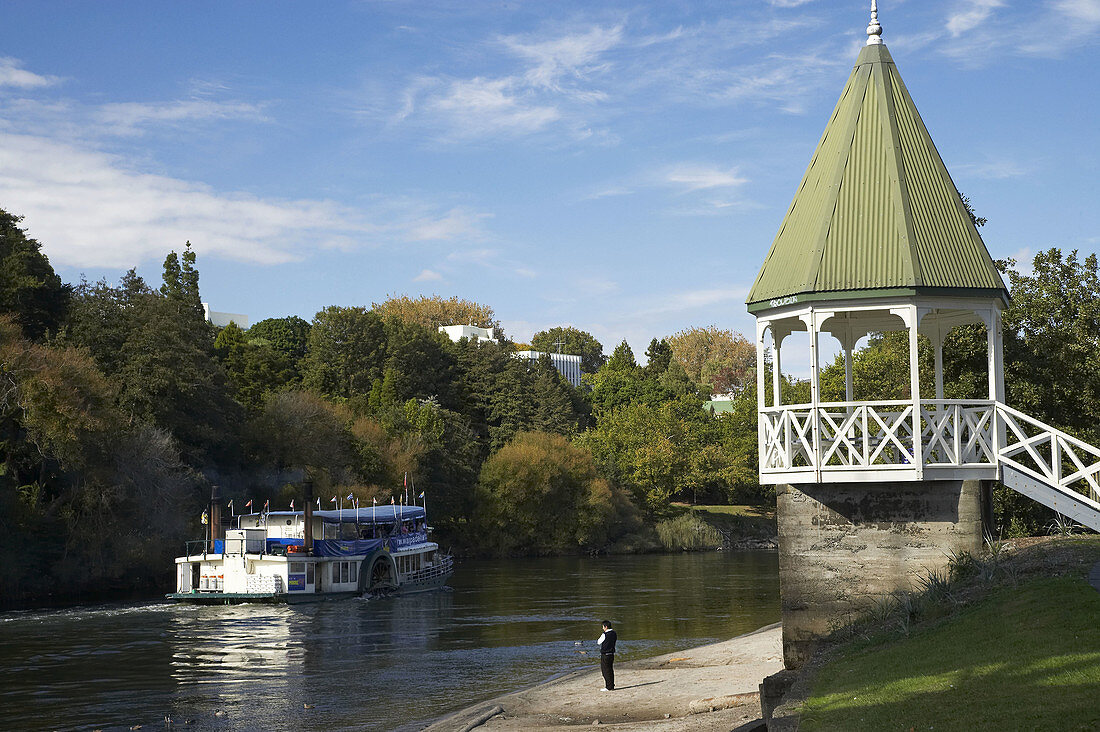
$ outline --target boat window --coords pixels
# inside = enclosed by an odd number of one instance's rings
[[[306,565],[306,583],[312,585],[315,581],[315,563],[309,561]]]
[[[359,563],[353,560],[350,564],[349,577],[349,581],[354,583],[358,581],[358,567]]]
[[[305,563],[301,562],[292,562],[289,566],[289,573],[301,573],[305,571]]]
[[[344,583],[348,582],[349,572],[349,562],[340,562],[340,582]]]

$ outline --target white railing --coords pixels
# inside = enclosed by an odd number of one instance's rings
[[[921,400],[919,418],[915,418],[913,401],[845,402],[765,408],[760,414],[760,472],[763,481],[772,482],[941,478],[946,479],[1000,479],[1002,466],[1008,466],[1067,493],[1088,496],[1092,502],[1100,500],[1100,450],[1003,404],[988,400]]]
[[[1004,435],[999,452],[1000,462],[1061,490],[1086,494],[1094,501],[1100,500],[1100,480],[1100,453],[1099,449],[1003,404],[997,404],[998,421]]]
[[[841,402],[818,405],[799,405],[765,409],[761,414],[761,473],[797,470],[829,471],[914,469],[919,450],[922,466],[943,467],[995,467],[994,401],[929,400],[920,402],[920,420],[914,420],[914,403],[907,401],[893,400],[870,402]],[[919,428],[920,444],[913,437]]]

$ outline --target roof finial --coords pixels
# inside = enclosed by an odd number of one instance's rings
[[[871,19],[866,31],[868,38],[867,45],[880,45],[884,42],[881,37],[883,27],[879,24],[877,10],[877,0],[871,0]]]

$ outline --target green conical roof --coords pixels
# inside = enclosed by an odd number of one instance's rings
[[[873,297],[894,294],[938,293],[968,296],[1008,296],[1007,291],[885,46],[869,45],[863,49],[748,297],[750,312],[767,308],[777,301]]]

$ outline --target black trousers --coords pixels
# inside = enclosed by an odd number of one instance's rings
[[[614,679],[614,654],[601,654],[600,665],[605,684],[605,688],[612,690],[615,688]]]

